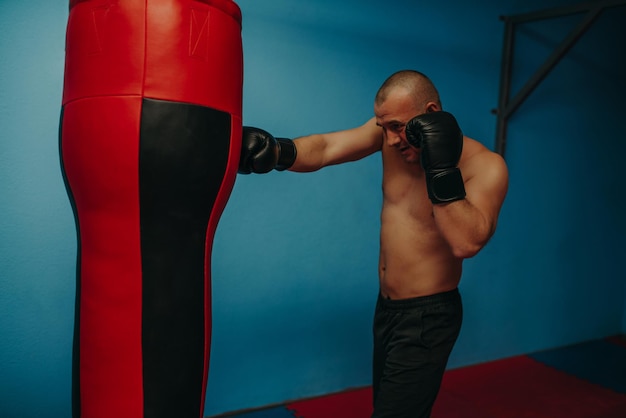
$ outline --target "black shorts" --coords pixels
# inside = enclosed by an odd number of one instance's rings
[[[397,418],[425,418],[429,417],[439,390],[448,359],[460,331],[463,316],[461,296],[456,288],[455,290],[429,296],[400,300],[385,299],[379,295],[374,319],[373,388],[374,411],[372,418],[392,417]]]

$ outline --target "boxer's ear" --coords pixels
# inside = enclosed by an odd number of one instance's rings
[[[435,102],[431,102],[433,101],[426,103],[426,113],[441,111],[441,107]]]

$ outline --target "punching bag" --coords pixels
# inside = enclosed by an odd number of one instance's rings
[[[76,303],[73,361],[73,417],[78,418],[197,418],[203,415],[209,361],[211,320],[211,252],[214,233],[233,186],[241,147],[243,74],[240,8],[230,0],[71,0],[67,27],[65,72],[60,129],[61,168],[76,222],[78,241]]]

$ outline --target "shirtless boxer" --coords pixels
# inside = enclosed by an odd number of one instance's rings
[[[274,137],[261,129],[245,127],[239,173],[267,173],[273,169],[310,173],[326,166],[357,160],[381,151],[383,166],[383,202],[381,216],[379,271],[380,291],[374,317],[373,391],[374,409],[372,418],[393,417],[429,417],[439,389],[449,356],[460,330],[462,319],[462,302],[457,288],[461,277],[463,260],[477,254],[487,243],[495,231],[498,217],[508,186],[508,171],[503,159],[477,141],[463,135],[454,117],[443,110],[437,90],[428,77],[418,71],[404,70],[391,75],[378,90],[374,104],[374,117],[359,127],[342,131],[305,136],[292,140]]]

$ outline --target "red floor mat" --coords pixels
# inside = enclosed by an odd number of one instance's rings
[[[450,370],[445,373],[440,393],[430,418],[626,418],[626,395],[601,385],[603,380],[599,379],[597,385],[570,372],[564,372],[527,356],[518,356],[497,361]],[[372,411],[372,391],[370,387],[289,403],[279,412],[290,414],[298,418],[370,418]],[[578,365],[594,368],[599,356],[605,352],[597,350],[598,344],[592,344],[584,352],[585,356],[574,358]],[[570,347],[549,353],[562,362]],[[622,347],[625,343],[624,336],[608,338],[608,342]],[[269,417],[277,410],[265,410],[253,415],[240,416]],[[617,362],[613,362],[610,367],[618,367]]]
[[[449,371],[445,374],[440,394],[434,408],[432,418],[626,418],[626,396],[558,371],[525,356],[521,356],[498,361]]]
[[[626,396],[559,371],[525,356],[521,356],[502,360],[448,371],[445,375],[439,396],[433,410],[432,418],[626,418]],[[288,404],[286,408],[299,418],[369,418],[372,412],[372,396],[371,387]]]

